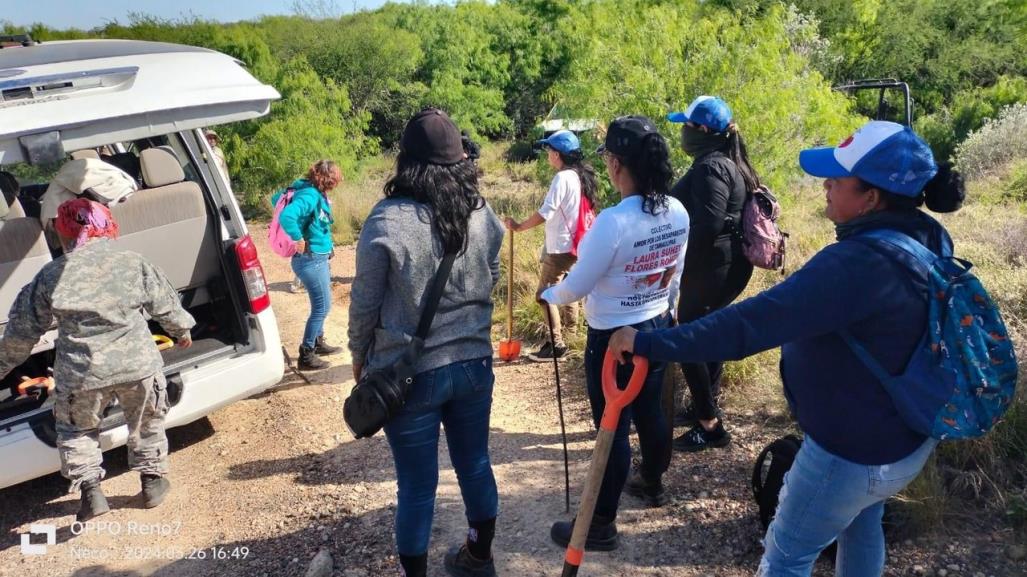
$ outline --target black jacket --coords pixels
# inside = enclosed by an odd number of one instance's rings
[[[724,153],[717,151],[698,158],[687,172],[672,188],[671,195],[683,203],[690,217],[690,229],[686,254],[684,275],[689,276],[712,270],[730,263],[735,258],[744,258],[740,235],[735,233],[735,227],[741,227],[741,215],[747,195],[744,181],[736,165]]]

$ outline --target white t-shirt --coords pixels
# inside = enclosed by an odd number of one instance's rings
[[[643,196],[636,195],[624,199],[616,206],[603,210],[579,244],[577,261],[563,281],[543,292],[542,298],[551,304],[569,304],[587,296],[584,308],[588,326],[602,330],[637,324],[674,309],[680,286],[689,229],[689,217],[681,202],[668,197],[668,209],[654,216],[643,211]]]
[[[543,203],[538,212],[545,220],[545,251],[549,254],[562,254],[571,252],[573,245],[572,237],[577,225],[581,193],[581,184],[577,173],[568,169],[559,172],[555,175]]]

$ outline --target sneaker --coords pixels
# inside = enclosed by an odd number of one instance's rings
[[[585,551],[614,551],[618,546],[618,539],[616,526],[614,521],[605,521],[593,517],[586,539]],[[552,540],[562,547],[568,547],[573,531],[574,521],[568,522],[564,521],[553,523],[550,534]]]
[[[693,427],[699,425],[699,419],[694,406],[691,402],[690,404],[679,411],[674,415],[673,424],[674,427]],[[722,411],[718,408],[716,411],[716,418],[721,419],[723,415]]]
[[[564,345],[554,345],[547,341],[540,349],[535,352],[528,355],[531,360],[538,362],[548,362],[553,360],[554,358],[559,359],[563,357],[567,351],[567,347]]]
[[[674,450],[684,452],[698,452],[706,449],[727,447],[731,441],[731,437],[724,427],[722,421],[718,420],[716,427],[711,431],[707,431],[701,424],[695,426],[685,433],[674,440],[673,445]]]
[[[157,507],[162,503],[170,489],[170,483],[168,479],[157,475],[143,474],[141,477],[142,493],[144,502],[143,505],[146,509]]]
[[[671,499],[662,483],[662,479],[652,482],[648,481],[641,475],[640,471],[635,470],[629,478],[625,486],[624,491],[630,495],[639,498],[649,507],[660,507],[668,503]]]
[[[81,486],[81,502],[80,509],[76,515],[76,520],[81,523],[102,515],[110,511],[109,505],[100,487],[99,481],[90,483],[83,483]]]
[[[464,545],[456,546],[451,547],[444,557],[444,567],[447,573],[454,577],[495,577],[497,576],[493,558],[484,561],[476,558],[471,555],[465,543]]]

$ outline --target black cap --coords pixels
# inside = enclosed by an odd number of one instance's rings
[[[443,110],[429,108],[420,112],[410,119],[406,125],[399,144],[402,151],[417,160],[431,164],[450,165],[455,164],[465,159],[460,131]]]
[[[658,134],[655,124],[648,117],[635,115],[617,117],[609,124],[604,143],[597,150],[598,154],[606,151],[619,156],[631,156],[640,150],[644,139],[651,134]]]

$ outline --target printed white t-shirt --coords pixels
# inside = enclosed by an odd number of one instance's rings
[[[674,309],[678,295],[689,229],[689,216],[681,203],[672,197],[668,197],[668,208],[655,216],[643,211],[643,196],[635,195],[622,200],[617,206],[603,210],[579,244],[577,261],[563,281],[544,291],[541,297],[547,302],[558,305],[569,304],[587,296],[584,308],[588,326],[602,330],[637,324]]]
[[[538,212],[545,220],[545,251],[549,254],[562,254],[571,252],[573,245],[572,237],[577,225],[581,193],[581,184],[577,173],[569,169],[558,171],[554,177],[548,192]]]

